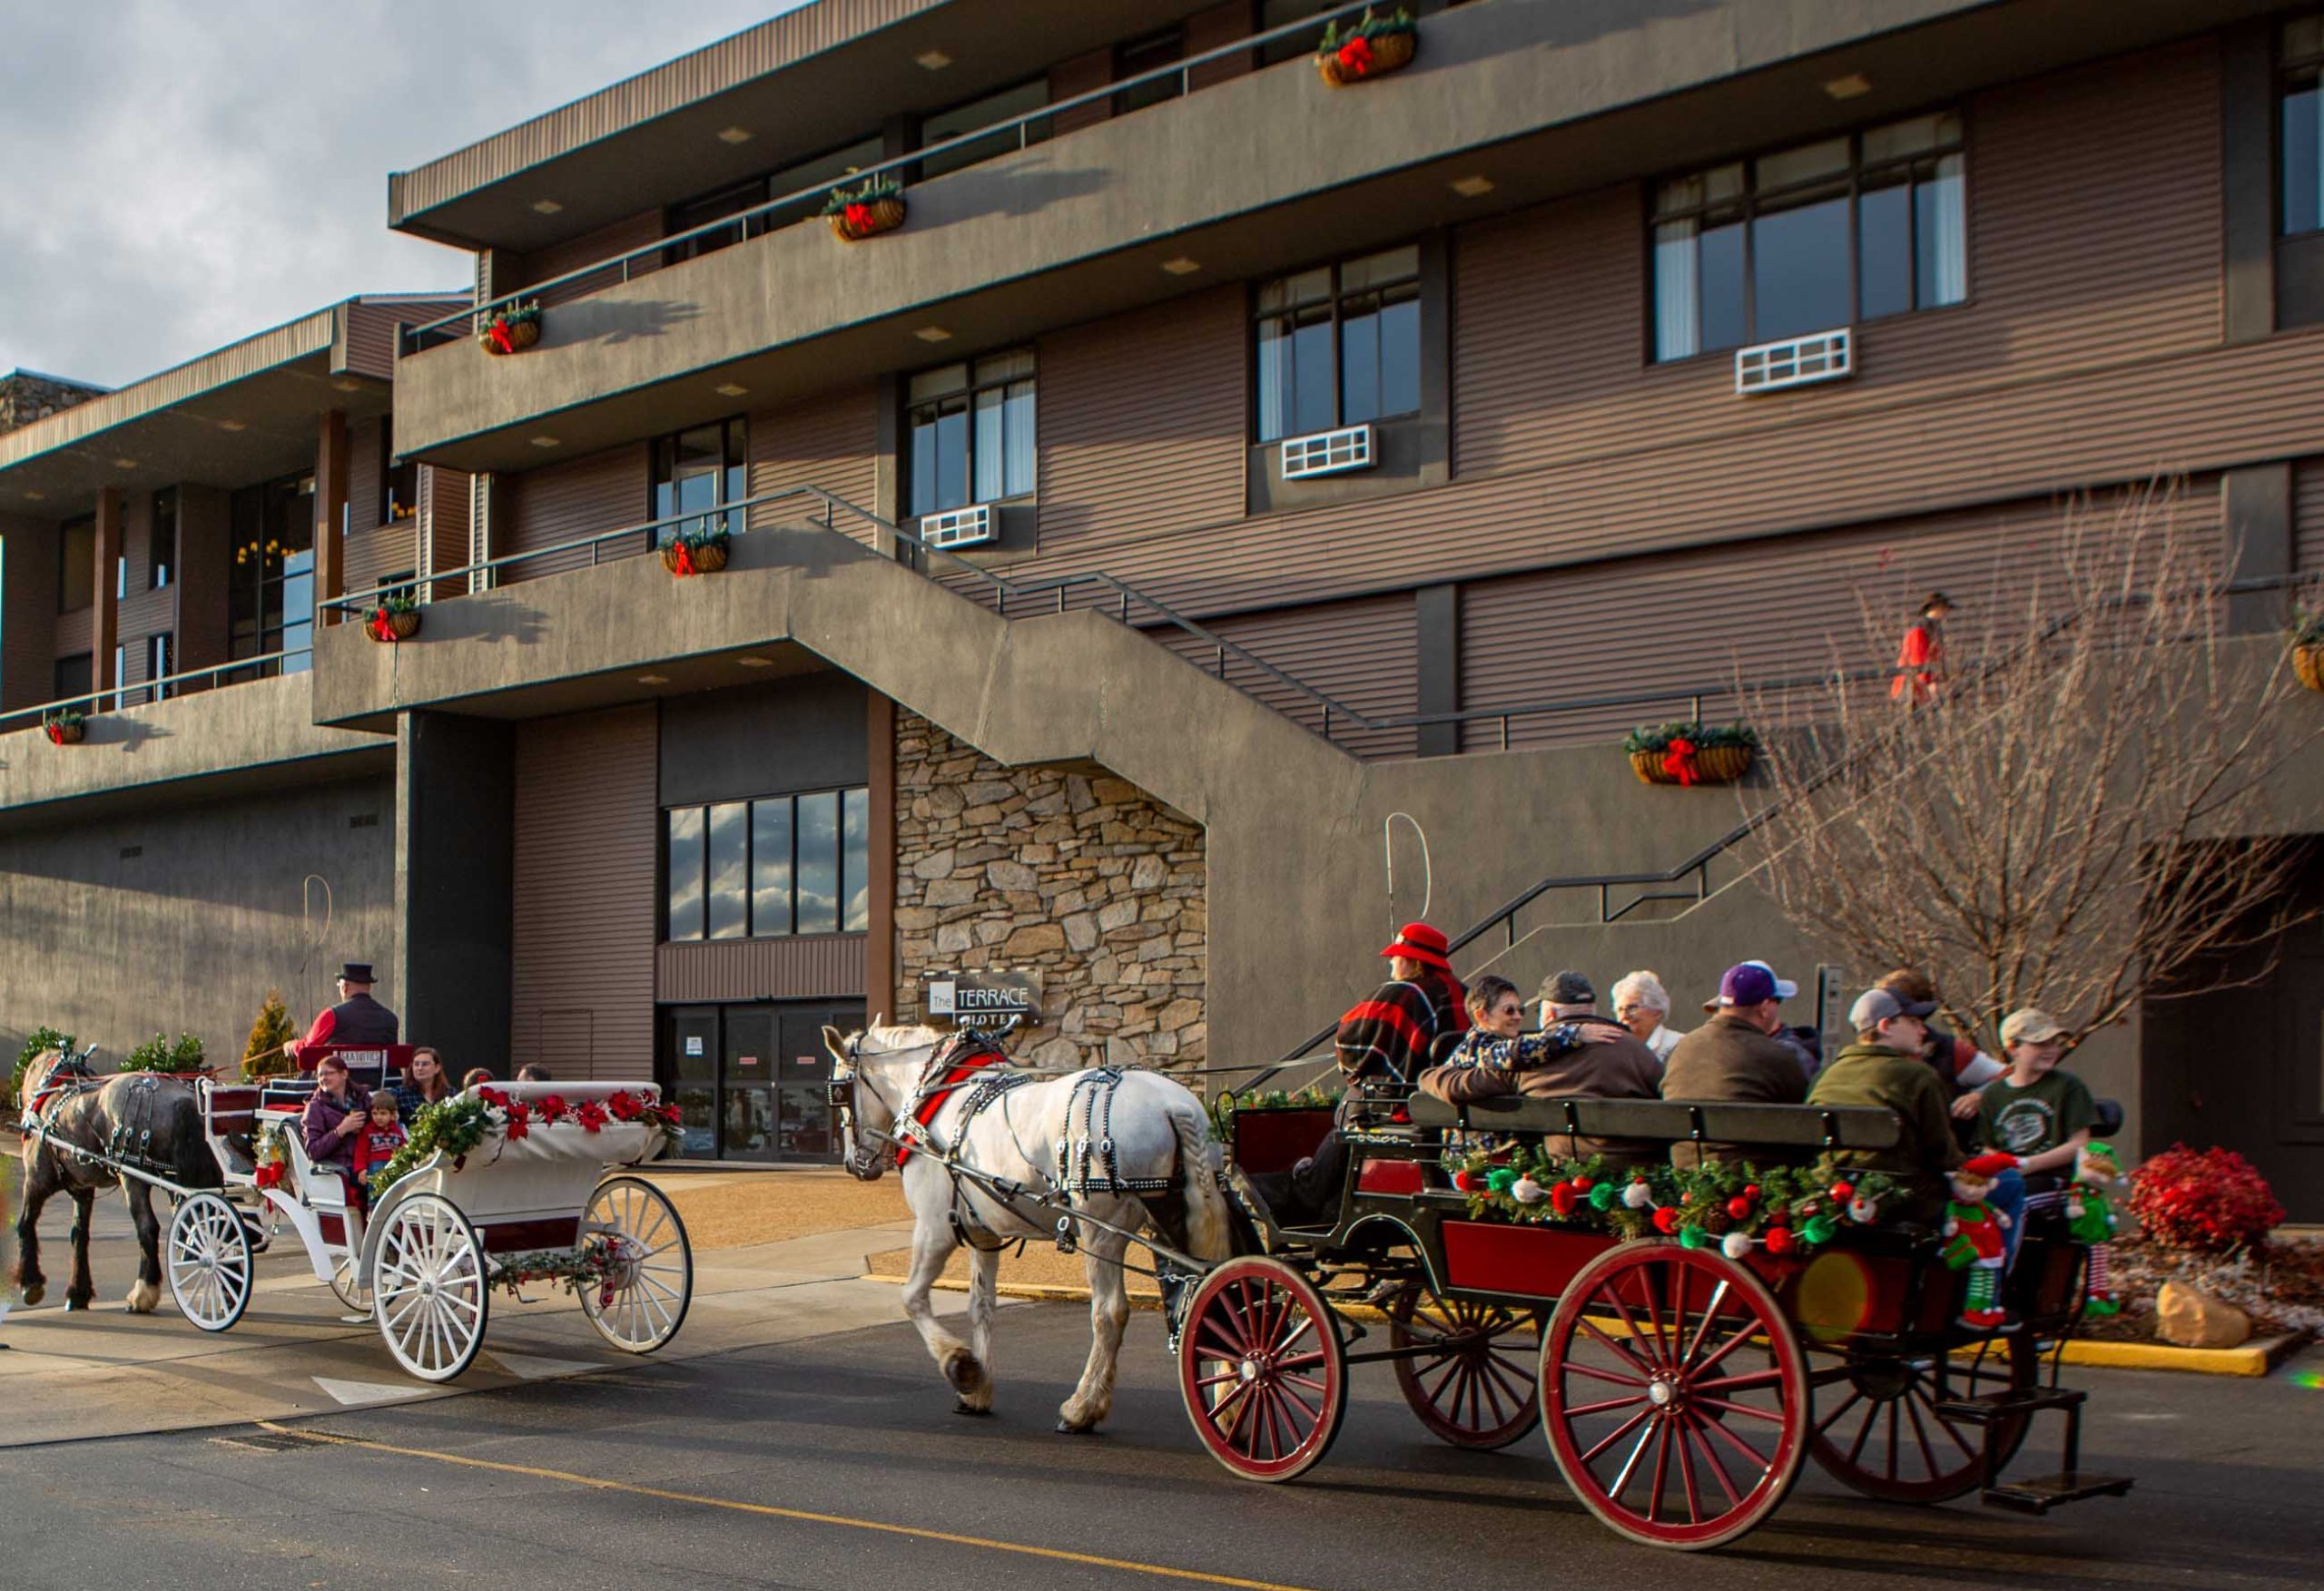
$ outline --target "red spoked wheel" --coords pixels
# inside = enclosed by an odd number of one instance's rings
[[[1615,1532],[1640,1543],[1690,1550],[1725,1545],[1755,1528],[1781,1502],[1795,1480],[1807,1448],[1811,1404],[1804,1351],[1771,1294],[1750,1272],[1713,1250],[1691,1250],[1665,1242],[1638,1241],[1616,1244],[1582,1269],[1561,1296],[1544,1337],[1540,1368],[1543,1421],[1558,1467],[1574,1493]]]
[[[1534,1365],[1542,1322],[1539,1312],[1463,1300],[1445,1300],[1423,1280],[1408,1282],[1387,1305],[1392,1348],[1423,1347],[1428,1351],[1393,1360],[1398,1384],[1413,1410],[1432,1433],[1452,1445],[1478,1450],[1509,1447],[1531,1429],[1540,1412]]]
[[[1220,1464],[1244,1478],[1270,1482],[1289,1480],[1324,1458],[1342,1424],[1347,1394],[1344,1358],[1334,1319],[1315,1285],[1285,1263],[1267,1257],[1246,1256],[1229,1260],[1208,1272],[1194,1294],[1180,1339],[1179,1361],[1182,1399],[1198,1438]]]
[[[2040,1354],[2036,1343],[2019,1333],[1971,1358],[1943,1360],[1938,1358],[1852,1358],[1846,1378],[1831,1383],[1823,1396],[1831,1402],[1829,1414],[1818,1411],[1810,1450],[1826,1472],[1859,1492],[1884,1500],[1930,1505],[1964,1496],[1984,1484],[1984,1429],[1949,1420],[1936,1408],[1942,1400],[2032,1389],[2040,1378]],[[2022,1416],[1996,1425],[1992,1433],[1997,1463],[2005,1465],[2024,1439],[2028,1421]]]

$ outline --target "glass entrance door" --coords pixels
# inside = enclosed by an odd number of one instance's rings
[[[862,1004],[817,1001],[665,1007],[663,1022],[662,1075],[667,1095],[681,1110],[684,1156],[701,1159],[836,1163],[841,1151],[826,1094],[832,1066],[820,1030],[827,1024],[850,1031],[863,1024]]]

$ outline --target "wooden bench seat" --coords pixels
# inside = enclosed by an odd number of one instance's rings
[[[1505,1096],[1457,1106],[1423,1094],[1404,1101],[1413,1127],[1461,1128],[1521,1134],[1561,1134],[1787,1148],[1876,1150],[1895,1147],[1903,1131],[1893,1111],[1873,1106],[1821,1107],[1806,1105]]]

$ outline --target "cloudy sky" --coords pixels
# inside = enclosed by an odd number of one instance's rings
[[[799,4],[794,0],[561,0],[552,5],[472,0],[0,0],[0,372],[17,366],[115,387],[352,294],[466,285],[468,256],[386,231],[386,178]]]

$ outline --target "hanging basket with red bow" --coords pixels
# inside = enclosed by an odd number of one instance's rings
[[[409,639],[420,629],[421,616],[416,596],[399,594],[384,597],[367,613],[363,621],[366,633],[377,643],[391,644]]]
[[[1337,88],[1386,74],[1408,65],[1416,54],[1417,26],[1409,12],[1401,9],[1386,18],[1378,18],[1369,9],[1343,33],[1336,21],[1327,25],[1315,57],[1320,74],[1326,84]]]
[[[900,228],[907,216],[900,182],[891,176],[876,176],[852,189],[835,188],[827,198],[823,211],[835,235],[850,243]]]
[[[537,300],[507,304],[491,312],[479,325],[477,335],[478,343],[493,357],[502,357],[536,346],[541,336],[541,306]]]
[[[664,567],[676,579],[720,572],[727,565],[729,553],[729,533],[722,527],[709,530],[694,530],[675,534],[663,543],[659,552]]]
[[[1642,782],[1687,786],[1733,783],[1747,775],[1752,764],[1758,743],[1756,732],[1746,724],[1710,726],[1689,722],[1640,727],[1631,732],[1623,743],[1634,771]]]
[[[59,746],[81,743],[84,739],[86,719],[84,713],[70,709],[64,709],[43,718],[43,731],[51,742]]]

